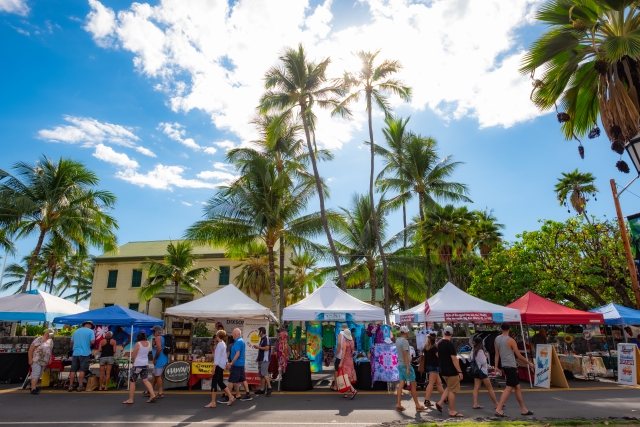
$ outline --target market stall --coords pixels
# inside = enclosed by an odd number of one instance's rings
[[[175,363],[188,364],[188,382],[190,387],[196,384],[199,380],[211,378],[213,373],[213,361],[210,354],[197,354],[192,351],[189,332],[189,342],[178,340],[178,336],[182,337],[186,336],[185,331],[191,331],[191,324],[197,322],[204,322],[221,323],[229,335],[236,326],[241,329],[246,348],[245,361],[246,379],[249,384],[261,384],[256,361],[257,355],[257,345],[259,341],[258,328],[263,327],[268,328],[270,322],[277,323],[277,318],[269,309],[256,302],[231,283],[220,290],[190,302],[169,308],[164,313],[174,319],[168,325],[180,327],[174,329],[174,333],[180,331],[180,335],[176,335],[176,341],[187,344],[186,351],[180,351],[180,360],[173,358],[174,362],[170,366]]]
[[[71,315],[88,311],[85,308],[66,300],[39,290],[33,290],[0,298],[0,321],[7,321],[42,322],[46,321],[51,322],[59,316]]]

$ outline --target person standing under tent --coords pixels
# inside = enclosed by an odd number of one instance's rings
[[[112,338],[116,341],[116,348],[115,357],[123,357],[123,351],[125,347],[130,341],[131,337],[125,330],[123,326],[117,326]]]
[[[100,357],[99,362],[100,366],[99,391],[107,391],[112,368],[115,362],[116,341],[112,338],[114,334],[110,331],[108,331],[103,339],[100,341],[98,350],[100,353]]]
[[[449,405],[449,417],[461,418],[463,415],[455,410],[456,394],[460,392],[460,382],[463,376],[457,356],[457,352],[451,340],[454,329],[450,326],[443,327],[443,339],[439,342],[437,347],[440,372],[447,386],[436,405],[437,410],[442,413],[444,404],[448,399]]]
[[[342,352],[343,336],[342,332],[348,328],[347,322],[341,325],[341,331],[338,335],[337,344],[337,348],[335,357],[334,362],[334,382],[331,388],[332,390],[337,391],[337,378],[340,364],[342,356]]]
[[[217,406],[216,401],[216,392],[218,388],[224,393],[223,396],[226,397],[226,401],[221,401],[221,403],[227,402],[227,406],[232,405],[236,399],[229,390],[223,379],[224,372],[228,359],[227,357],[226,344],[227,335],[223,328],[216,332],[214,339],[216,341],[214,357],[214,371],[212,379],[212,391],[211,402],[204,407],[207,408],[214,408]]]
[[[493,402],[495,408],[498,406],[498,402],[488,376],[488,358],[483,344],[483,340],[481,336],[478,335],[474,337],[473,344],[472,355],[471,360],[475,361],[480,371],[474,378],[473,403],[473,409],[481,409],[484,407],[478,404],[478,396],[481,385],[483,385],[487,388],[489,396]]]
[[[232,388],[231,393],[235,395],[240,395],[240,384],[242,384],[245,390],[245,394],[237,398],[244,401],[248,401],[252,400],[245,374],[245,345],[240,328],[235,328],[232,333],[234,340],[230,353],[231,357],[231,361],[227,362],[226,366],[230,373],[228,381]]]
[[[130,373],[130,380],[129,399],[121,403],[124,404],[133,404],[137,379],[141,379],[149,394],[150,399],[146,403],[155,403],[157,399],[152,386],[148,379],[148,369],[149,361],[148,356],[151,346],[147,338],[146,332],[140,331],[137,336],[132,355],[133,363]]]
[[[423,352],[425,372],[428,377],[428,383],[426,388],[424,405],[427,407],[432,407],[433,405],[430,401],[434,386],[436,386],[439,394],[442,395],[444,391],[439,373],[438,349],[436,343],[436,332],[431,332],[427,338]]]
[[[91,354],[91,347],[95,342],[95,335],[94,331],[95,325],[90,321],[85,321],[72,335],[70,342],[73,348],[72,359],[72,364],[70,369],[69,384],[68,392],[72,392],[75,388],[74,383],[77,372],[78,378],[78,384],[77,391],[80,392],[85,390],[84,384],[85,372],[89,370]]]
[[[502,334],[495,339],[495,363],[496,369],[499,365],[498,362],[501,361],[506,381],[506,387],[496,408],[495,415],[502,418],[506,417],[502,409],[512,391],[515,390],[516,397],[521,409],[521,415],[533,415],[533,412],[527,409],[524,402],[519,381],[516,359],[516,357],[527,363],[531,367],[535,367],[535,365],[522,356],[517,347],[516,341],[510,337],[510,324],[506,322],[501,324]]]
[[[152,388],[157,385],[158,392],[156,394],[158,398],[164,398],[164,395],[162,383],[162,376],[165,368],[168,363],[168,356],[164,353],[165,341],[163,334],[163,329],[159,324],[153,327],[154,344],[152,352],[154,367],[152,373],[152,382],[151,380]]]
[[[261,389],[255,391],[256,395],[264,394],[269,397],[272,393],[272,389],[270,379],[269,369],[271,350],[269,339],[266,332],[266,328],[260,326],[259,333],[261,338],[258,347],[258,354],[257,358],[259,374],[261,378]]]
[[[405,410],[401,403],[403,390],[405,383],[409,383],[411,387],[411,392],[417,411],[423,411],[427,409],[420,405],[418,399],[416,389],[416,378],[415,373],[411,365],[410,352],[410,345],[407,339],[409,331],[409,327],[402,325],[399,331],[400,336],[396,340],[395,346],[396,345],[398,360],[399,384],[397,388],[397,402],[396,411],[403,411]]]
[[[28,353],[28,361],[31,368],[31,385],[30,392],[32,395],[36,395],[40,393],[40,389],[37,386],[38,381],[41,377],[46,365],[50,362],[53,346],[52,336],[55,331],[49,327],[41,337],[37,337],[30,345]]]

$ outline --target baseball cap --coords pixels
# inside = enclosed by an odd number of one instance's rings
[[[409,328],[407,326],[403,325],[400,328],[400,333],[409,333]]]
[[[453,328],[450,326],[445,326],[443,329],[443,333],[446,335],[452,335],[453,333]]]

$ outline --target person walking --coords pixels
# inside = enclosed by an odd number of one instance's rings
[[[460,392],[460,382],[463,376],[457,356],[457,352],[451,340],[454,329],[450,326],[443,327],[443,339],[438,343],[437,347],[440,373],[447,385],[447,387],[442,394],[440,399],[436,404],[437,410],[442,413],[444,404],[448,399],[449,405],[449,417],[461,418],[465,416],[455,410],[456,394]]]
[[[30,393],[33,395],[38,395],[41,390],[37,387],[38,381],[41,377],[46,365],[50,362],[53,346],[53,342],[52,337],[54,333],[53,329],[49,328],[44,332],[43,336],[36,338],[30,345],[28,352],[28,361],[31,368]]]
[[[397,388],[397,402],[396,411],[403,411],[407,410],[401,404],[403,390],[405,383],[409,383],[411,388],[411,392],[417,411],[423,411],[427,409],[424,406],[420,405],[418,399],[416,389],[416,381],[415,372],[410,362],[410,345],[407,339],[409,331],[408,327],[403,325],[399,330],[399,336],[396,340],[396,346],[398,358],[399,384]]]
[[[341,357],[338,369],[339,374],[347,375],[351,384],[355,383],[357,379],[353,361],[354,344],[351,331],[348,328],[341,331],[342,339]],[[345,393],[343,397],[352,399],[357,395],[358,391],[351,385],[350,392],[351,390],[351,396]]]
[[[261,378],[261,389],[255,391],[256,395],[264,394],[269,397],[272,393],[272,389],[270,379],[269,369],[271,350],[269,339],[266,332],[266,328],[260,326],[259,333],[261,338],[258,347],[258,354],[257,359],[259,374]]]
[[[228,361],[226,347],[226,342],[227,336],[225,331],[222,329],[217,331],[214,340],[216,340],[214,358],[214,371],[212,381],[212,389],[211,402],[204,407],[207,408],[216,408],[216,392],[219,387],[226,399],[227,406],[230,406],[236,400],[223,380],[224,370]]]
[[[85,372],[89,370],[91,353],[91,347],[95,342],[95,335],[94,331],[95,325],[90,321],[85,321],[73,334],[71,338],[70,343],[73,349],[72,358],[72,363],[70,369],[68,392],[76,391],[81,392],[85,390],[84,384]],[[77,374],[78,378],[78,384],[77,389],[74,383]]]
[[[333,384],[331,388],[333,391],[337,391],[337,378],[340,364],[342,356],[342,352],[343,336],[342,331],[348,329],[347,323],[343,323],[341,326],[341,331],[338,335],[335,359],[334,360],[334,380]]]
[[[475,336],[473,342],[473,347],[471,355],[471,360],[475,361],[479,369],[474,378],[473,403],[473,409],[481,409],[484,407],[478,404],[478,396],[481,385],[485,386],[492,401],[493,401],[494,407],[498,407],[498,402],[488,376],[488,357],[483,344],[483,340],[481,336]]]
[[[433,405],[430,400],[435,385],[439,394],[442,395],[444,391],[439,372],[439,368],[438,351],[436,343],[436,332],[431,332],[427,338],[423,351],[425,374],[426,372],[428,382],[425,393],[424,407],[432,407]]]
[[[521,415],[526,416],[533,415],[533,412],[527,409],[524,403],[518,376],[516,357],[520,359],[531,367],[536,367],[533,363],[528,361],[519,351],[515,340],[509,336],[511,325],[506,322],[501,324],[502,335],[496,338],[494,343],[496,352],[495,357],[495,362],[496,370],[499,365],[499,360],[501,362],[506,381],[506,387],[495,410],[495,415],[502,418],[506,417],[503,411],[503,407],[508,399],[511,392],[515,389],[516,398],[521,408]]]
[[[152,380],[151,382],[152,388],[157,384],[157,391],[156,396],[159,398],[164,398],[164,395],[162,383],[162,377],[165,367],[168,363],[168,356],[164,353],[165,341],[163,334],[163,330],[161,326],[157,325],[153,327],[154,344],[152,352],[154,367],[152,373]]]
[[[245,343],[242,337],[241,330],[237,328],[232,331],[232,334],[234,341],[230,353],[231,361],[227,362],[226,366],[230,373],[228,382],[231,384],[231,394],[240,395],[240,384],[242,384],[245,390],[245,394],[237,398],[243,401],[248,401],[252,400],[245,374]]]
[[[100,341],[98,350],[100,354],[99,365],[100,363],[99,391],[107,391],[112,368],[115,362],[116,340],[113,339],[113,333],[110,331],[105,334],[105,338]]]
[[[148,356],[151,344],[149,342],[145,331],[140,331],[137,336],[132,355],[133,365],[130,372],[130,378],[129,399],[121,403],[126,404],[133,404],[137,380],[141,379],[149,394],[150,399],[146,403],[155,403],[157,399],[152,386],[148,379],[148,369],[149,361]]]

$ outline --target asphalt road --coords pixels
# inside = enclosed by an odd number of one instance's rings
[[[436,411],[417,413],[408,396],[402,399],[407,411],[403,413],[395,412],[395,396],[384,393],[361,393],[352,401],[342,398],[339,394],[310,392],[304,393],[275,393],[269,398],[260,396],[249,402],[238,402],[230,407],[220,405],[215,409],[204,409],[209,397],[209,393],[179,391],[167,394],[165,398],[154,404],[147,404],[141,395],[137,393],[134,405],[122,405],[127,395],[121,392],[68,393],[64,391],[43,391],[39,396],[32,396],[27,391],[0,391],[0,425],[45,425],[53,426],[84,425],[97,427],[130,424],[143,427],[162,426],[254,426],[258,427],[277,426],[369,426],[399,420],[431,421],[448,419]],[[612,389],[557,391],[525,390],[524,397],[528,408],[535,412],[535,419],[561,419],[623,417],[640,417],[640,388],[617,387]],[[471,410],[472,395],[466,392],[460,394],[456,409],[466,415],[467,420],[492,416],[493,412],[488,396],[484,393],[479,397],[484,410]],[[520,412],[513,394],[504,412],[516,418]]]

